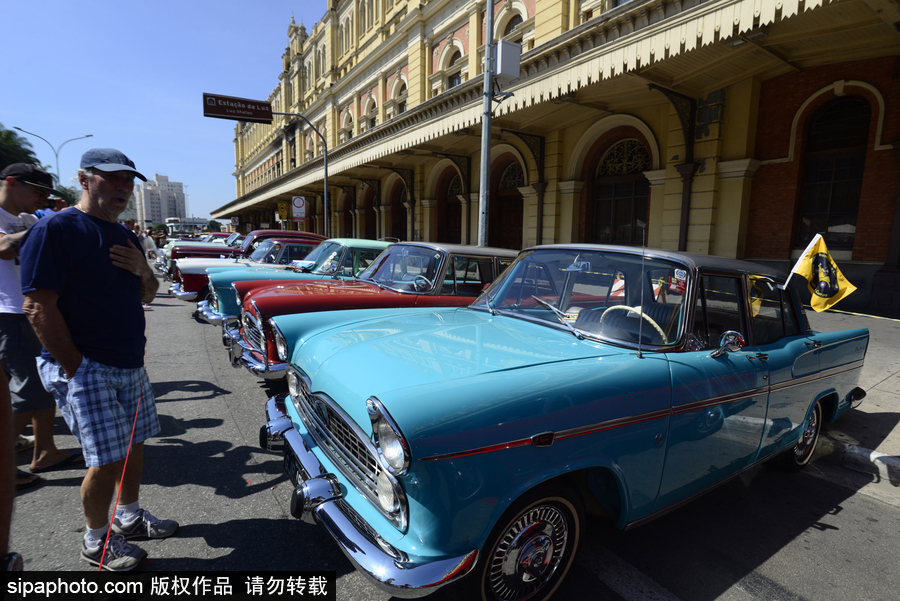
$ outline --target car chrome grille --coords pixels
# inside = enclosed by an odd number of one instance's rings
[[[265,340],[265,334],[257,320],[249,313],[244,312],[242,318],[243,333],[246,340],[252,347],[261,352],[265,352],[266,347]]]
[[[325,400],[309,393],[308,389],[304,384],[301,398],[294,398],[294,403],[304,423],[323,451],[327,453],[332,462],[349,478],[356,483],[361,491],[377,503],[376,488],[377,461],[370,442],[362,438],[360,434],[349,422],[349,417],[344,416]]]

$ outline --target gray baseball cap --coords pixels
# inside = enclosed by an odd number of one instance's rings
[[[135,164],[123,153],[115,149],[103,148],[89,150],[83,154],[81,161],[81,168],[91,168],[98,169],[105,172],[128,171],[132,172],[143,181],[147,181],[147,178],[135,169]]]

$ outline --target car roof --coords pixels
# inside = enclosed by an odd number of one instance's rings
[[[275,236],[298,237],[305,237],[322,240],[326,240],[325,236],[311,232],[296,231],[288,230],[260,229],[262,230],[253,230],[246,236],[252,236],[257,237],[263,235],[268,237]]]
[[[348,247],[368,249],[373,249],[382,250],[393,243],[388,241],[365,239],[349,238],[336,238],[329,238],[326,242],[333,242],[341,244]]]
[[[733,259],[711,255],[653,248],[646,248],[626,246],[590,244],[579,244],[554,244],[531,247],[525,250],[552,249],[581,249],[589,251],[610,251],[626,253],[639,256],[644,252],[647,257],[675,260],[694,270],[701,269],[708,269],[726,271],[737,271],[783,279],[787,277],[786,273],[778,269],[757,263],[738,259]]]
[[[318,244],[321,241],[313,239],[307,239],[296,237],[289,237],[273,236],[265,239],[261,244],[268,242],[277,243],[284,243],[288,244],[293,243],[293,244],[314,243]]]
[[[517,256],[520,251],[502,248],[492,247],[485,247],[470,245],[452,244],[436,242],[421,242],[403,241],[405,242],[394,243],[394,246],[414,246],[446,251],[451,254],[478,255],[484,255],[513,258]]]

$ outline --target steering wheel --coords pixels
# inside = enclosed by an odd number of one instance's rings
[[[633,308],[626,305],[615,305],[607,308],[600,317],[599,323],[602,324],[604,319],[609,312],[613,310],[625,310],[629,312],[638,314],[641,317],[649,322],[659,333],[663,343],[667,343],[667,338],[663,330],[652,318],[645,314],[638,308]]]
[[[425,290],[434,286],[433,282],[429,280],[429,279],[422,275],[417,275],[414,279],[414,283],[416,290],[420,290],[419,284],[419,280],[423,280],[427,286],[420,289]]]

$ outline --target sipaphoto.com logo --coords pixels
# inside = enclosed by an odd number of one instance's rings
[[[840,291],[840,287],[837,274],[838,272],[836,265],[830,260],[830,256],[826,253],[817,253],[812,260],[812,276],[813,280],[810,283],[814,294],[822,298],[830,298],[836,295]]]

